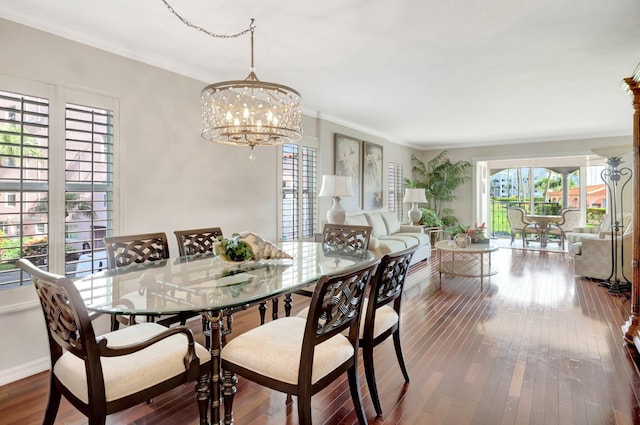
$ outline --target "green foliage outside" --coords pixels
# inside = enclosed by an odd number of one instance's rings
[[[512,198],[495,198],[493,203],[491,201],[489,216],[492,223],[491,229],[491,233],[497,235],[510,235],[511,231],[507,217],[506,207],[516,205]],[[602,223],[604,216],[606,212],[605,208],[593,207],[588,207],[586,212],[587,216],[587,226],[596,226]],[[549,212],[547,213],[553,215],[560,213],[562,207],[556,212]]]

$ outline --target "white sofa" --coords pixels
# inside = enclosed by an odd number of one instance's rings
[[[346,224],[351,225],[363,225],[372,227],[372,236],[370,242],[369,248],[376,256],[381,257],[387,254],[400,251],[411,246],[418,246],[418,247],[412,259],[412,264],[428,259],[431,255],[431,250],[430,235],[424,233],[423,228],[419,226],[405,225],[401,224],[394,212],[365,213],[347,216]]]

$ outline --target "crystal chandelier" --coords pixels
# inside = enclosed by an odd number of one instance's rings
[[[204,139],[223,144],[251,147],[250,159],[256,159],[253,150],[256,146],[269,146],[300,141],[302,136],[301,119],[301,96],[295,89],[279,84],[260,81],[255,74],[254,59],[254,35],[255,27],[253,18],[248,29],[233,35],[217,35],[192,24],[176,13],[166,0],[162,0],[170,11],[188,26],[213,37],[224,38],[236,38],[249,32],[251,36],[251,63],[250,72],[246,79],[221,82],[208,85],[201,91],[202,117],[202,130],[201,135]]]

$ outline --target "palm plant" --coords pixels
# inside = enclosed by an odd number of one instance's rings
[[[412,172],[414,179],[406,182],[414,187],[424,188],[429,208],[433,210],[443,221],[445,225],[452,225],[458,222],[457,218],[453,215],[454,211],[450,208],[446,208],[445,204],[455,200],[454,192],[459,186],[471,180],[471,174],[472,164],[468,161],[462,161],[452,162],[447,156],[447,151],[443,151],[425,163],[413,155],[411,159],[413,165]]]
[[[80,200],[80,196],[78,193],[66,192],[65,195],[65,217],[68,217],[70,213],[77,212],[81,213],[86,218],[94,218],[93,208],[91,202]],[[39,200],[37,204],[29,210],[32,212],[49,212],[48,197],[44,197],[43,199]]]

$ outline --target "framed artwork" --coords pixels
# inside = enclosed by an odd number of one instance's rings
[[[365,210],[382,208],[383,204],[383,150],[382,146],[364,141],[363,144],[363,208]]]
[[[341,198],[341,206],[347,211],[357,210],[361,209],[361,165],[361,141],[353,138],[336,133],[334,137],[334,171],[336,175],[345,176],[352,176],[354,197]]]

